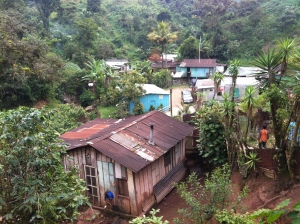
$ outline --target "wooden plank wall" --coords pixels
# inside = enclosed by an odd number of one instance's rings
[[[105,199],[105,193],[107,190],[112,191],[116,196],[116,189],[114,175],[114,165],[115,161],[101,153],[97,151],[96,156],[97,165],[99,181],[100,204],[103,208],[106,204]],[[114,203],[116,202],[114,198]]]
[[[129,195],[130,201],[130,206],[131,214],[136,215],[140,214],[152,204],[155,200],[153,192],[153,187],[174,167],[178,164],[178,162],[184,160],[185,156],[185,140],[183,140],[179,143],[181,148],[181,157],[179,161],[176,158],[176,151],[175,146],[171,151],[171,167],[164,167],[164,156],[161,157],[147,166],[137,173],[133,173],[127,169]],[[88,146],[68,151],[69,156],[74,157],[70,160],[66,159],[66,155],[64,158],[64,163],[67,170],[71,166],[78,166],[80,178],[85,179],[84,172],[84,165],[89,165],[97,168],[98,173],[99,183],[100,206],[105,206],[104,194],[106,190],[111,190],[117,196],[114,168],[115,161],[99,152],[89,146]],[[105,169],[110,174],[107,177],[103,176]],[[118,206],[118,199],[113,202]],[[108,183],[109,185],[103,183]]]
[[[67,171],[71,166],[77,166],[79,170],[79,176],[80,178],[85,180],[84,169],[84,165],[89,165],[97,168],[98,172],[98,176],[99,188],[98,187],[100,198],[100,206],[105,206],[104,194],[105,192],[105,187],[102,186],[104,182],[103,179],[99,178],[99,176],[101,177],[100,173],[103,174],[103,171],[99,171],[99,169],[97,162],[98,161],[102,162],[100,161],[106,162],[107,166],[106,167],[110,174],[108,177],[108,180],[110,184],[115,185],[114,174],[114,167],[111,165],[107,165],[110,163],[114,164],[114,161],[110,158],[97,151],[93,148],[90,146],[87,146],[75,149],[74,149],[67,152],[67,154],[72,158],[68,159],[67,158],[66,154],[64,157],[64,164]],[[115,192],[115,186],[114,188],[114,194]],[[100,168],[101,169],[103,169],[103,167]]]
[[[67,152],[67,153],[68,154],[64,156],[64,164],[67,171],[70,167],[74,166],[78,167],[79,175],[79,176],[81,179],[85,179],[84,174],[84,169],[83,165],[90,165],[92,164],[87,164],[86,159],[86,152],[90,151],[91,149],[90,145],[85,147],[83,147],[72,150]],[[71,158],[67,159],[67,155]]]
[[[176,150],[174,146],[171,150],[171,164],[172,168],[164,166],[164,156],[162,156],[155,161],[144,168],[134,175],[136,194],[136,201],[138,210],[138,214],[142,213],[146,209],[150,206],[149,205],[154,200],[153,188],[167,173],[181,161],[185,159],[185,139],[179,143],[181,148],[180,153],[181,157],[177,162],[176,157]]]

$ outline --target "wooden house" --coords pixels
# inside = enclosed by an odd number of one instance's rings
[[[64,164],[67,171],[72,165],[78,168],[80,175],[86,182],[91,203],[96,207],[103,207],[110,203],[113,209],[132,215],[137,216],[142,214],[149,210],[155,203],[159,203],[172,189],[175,183],[180,181],[184,176],[186,172],[185,163],[185,147],[187,137],[193,132],[194,128],[186,123],[181,122],[158,111],[154,111],[141,115],[118,120],[112,119],[104,119],[98,118],[68,132],[64,133],[61,137],[68,145],[67,154],[64,158]],[[110,200],[106,199],[105,195],[108,191],[114,194],[114,198]]]
[[[164,111],[169,111],[170,107],[170,92],[160,88],[153,84],[141,84],[142,88],[145,90],[145,94],[139,97],[139,102],[143,105],[144,109],[144,112],[148,112],[150,109],[150,107],[152,107],[156,110],[160,108],[164,109]],[[129,110],[132,115],[133,113],[133,108],[136,106],[132,100],[129,104]]]
[[[173,79],[186,79],[189,83],[192,78],[203,79],[209,78],[216,70],[217,62],[216,64],[216,59],[184,59],[176,68],[176,72],[173,77]]]

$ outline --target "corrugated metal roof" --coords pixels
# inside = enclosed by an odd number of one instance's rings
[[[70,146],[66,149],[69,150],[87,145],[91,145],[95,149],[135,172],[137,172],[150,163],[154,161],[167,152],[171,148],[184,138],[192,133],[194,128],[192,126],[174,119],[161,112],[153,111],[146,114],[131,117],[121,120],[113,120],[97,119],[70,131],[62,135],[61,138]],[[149,143],[150,137],[150,123],[154,123],[154,145]],[[99,127],[97,133],[95,127]]]
[[[168,95],[171,93],[153,84],[141,84],[141,85],[146,92],[145,94],[168,94]]]
[[[216,59],[199,59],[201,60],[197,59],[184,59],[179,66],[180,67],[195,67],[208,68],[212,68],[216,67],[217,63],[216,64]]]

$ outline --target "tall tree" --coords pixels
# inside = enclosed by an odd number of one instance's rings
[[[242,101],[243,101],[244,104],[246,104],[247,112],[247,125],[245,133],[244,143],[247,145],[248,130],[250,125],[250,121],[252,121],[252,115],[253,109],[257,104],[255,97],[256,93],[256,91],[253,86],[247,86],[245,90],[245,94]]]
[[[44,40],[33,34],[37,31],[31,25],[24,15],[16,11],[7,10],[0,13],[0,22],[1,20],[0,32],[1,36],[0,41],[1,48],[0,49],[0,108],[3,109],[14,108],[21,105],[32,106],[32,104],[41,99],[46,100],[50,97],[49,91],[53,89],[54,85],[61,77],[61,68],[63,67],[63,63],[60,57],[53,53],[49,53],[50,49]]]
[[[153,28],[153,30],[152,32],[148,34],[148,39],[151,41],[155,42],[161,46],[162,64],[162,68],[163,66],[163,55],[165,48],[165,46],[169,43],[174,42],[177,38],[177,32],[172,32],[171,25],[167,23],[162,21],[157,23],[157,27]]]
[[[211,76],[211,78],[214,82],[214,93],[213,98],[214,100],[215,96],[219,89],[220,85],[224,78],[224,75],[222,73],[216,72]]]
[[[43,22],[43,25],[45,29],[47,32],[48,34],[50,31],[50,21],[49,23],[50,14],[57,9],[60,5],[60,0],[35,0],[36,5],[40,14],[41,18]]]
[[[12,9],[19,9],[24,6],[24,1],[22,0],[0,0],[0,8],[5,10]]]
[[[300,123],[299,116],[299,110],[300,106],[299,101],[299,80],[296,76],[295,70],[299,70],[299,53],[295,52],[294,40],[290,39],[284,39],[277,41],[279,49],[272,49],[265,53],[263,52],[255,58],[253,64],[261,69],[262,78],[260,82],[264,84],[265,88],[260,89],[265,92],[270,102],[271,113],[274,137],[275,137],[275,147],[279,149],[285,149],[286,145],[286,138],[289,126],[292,119],[297,124],[296,127],[299,127]],[[291,178],[294,178],[292,166],[295,147],[298,128],[296,130],[296,135],[292,136],[291,144],[289,144],[285,151],[286,157],[286,162]],[[287,86],[294,91],[294,97],[288,97],[285,86]],[[289,83],[281,78],[285,76],[292,80],[290,85]]]
[[[101,0],[87,0],[87,11],[94,13],[96,13],[100,11],[100,8]]]
[[[180,45],[179,50],[180,58],[185,59],[195,59],[199,57],[199,45],[198,41],[195,37],[191,36],[190,36]]]
[[[270,87],[275,91],[275,88],[271,87],[273,86],[276,84],[276,72],[279,66],[282,62],[282,54],[278,53],[276,53],[274,49],[272,50],[269,49],[267,53],[262,52],[258,56],[258,57],[254,59],[253,65],[256,66],[261,69],[261,70],[260,74],[264,77],[261,81],[261,86],[266,87],[262,90],[267,90],[267,87]],[[279,107],[278,100],[278,98],[274,97],[277,95],[273,93],[271,99],[270,97],[270,102],[272,118],[273,122],[274,130],[275,143],[278,148],[280,148],[281,144],[281,135],[280,133],[281,127],[279,127],[279,122],[278,122],[276,114]]]

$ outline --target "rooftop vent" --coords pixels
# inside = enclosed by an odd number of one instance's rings
[[[154,145],[154,124],[152,123],[150,123],[150,138],[148,142],[149,144]]]

